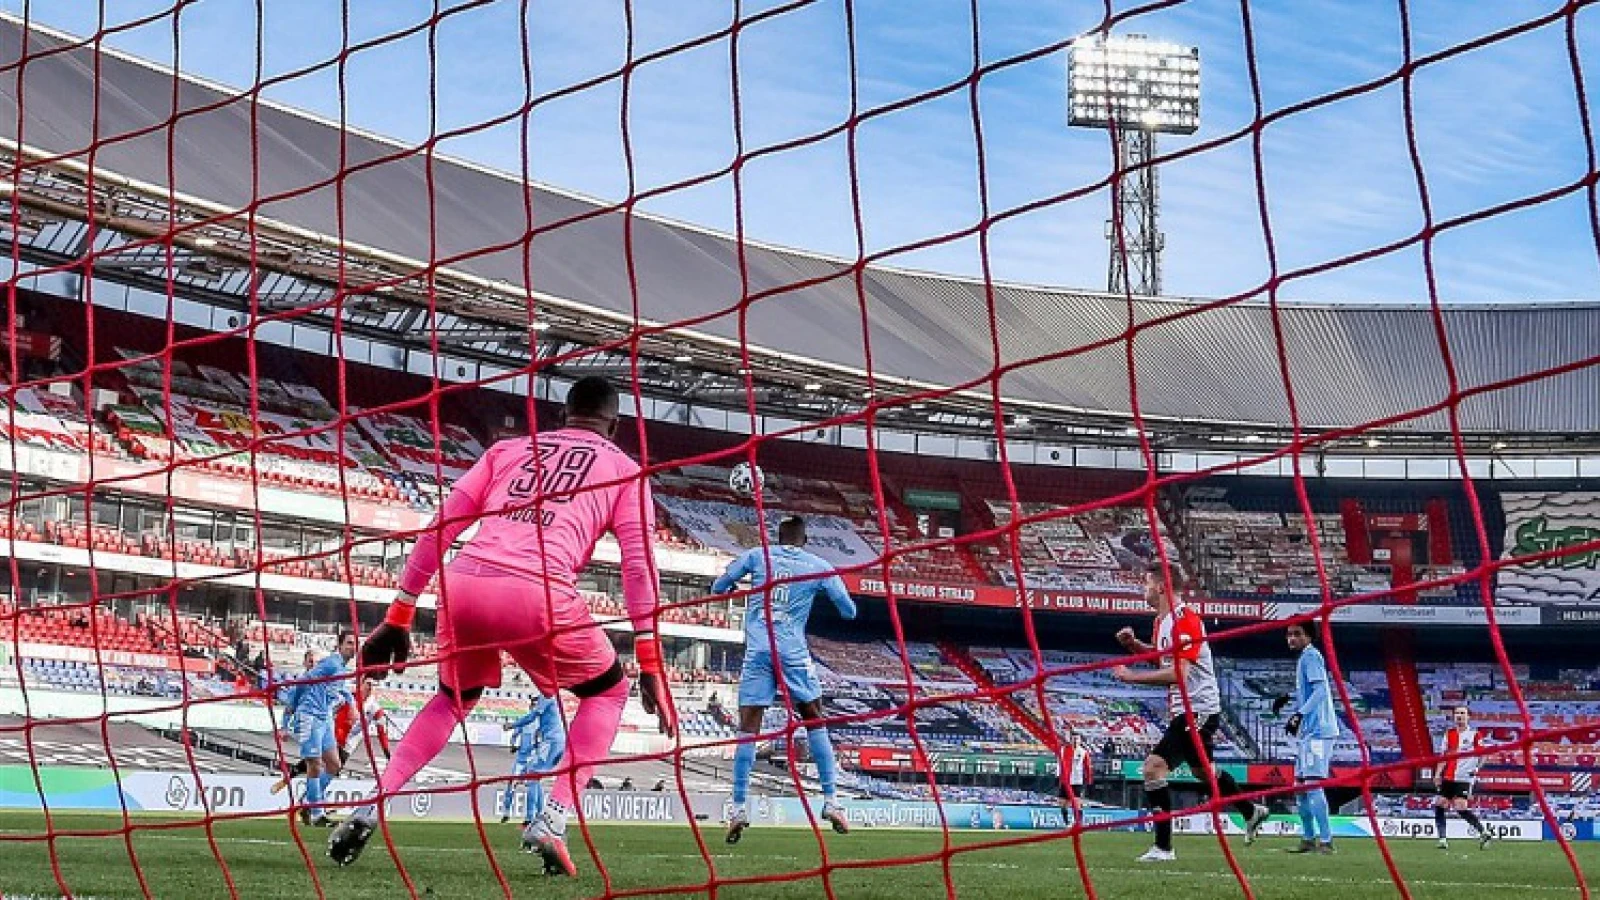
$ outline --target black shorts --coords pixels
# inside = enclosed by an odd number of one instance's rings
[[[1437,795],[1446,799],[1462,799],[1471,800],[1473,784],[1469,782],[1442,780],[1437,790]]]
[[[1187,762],[1194,776],[1204,781],[1202,761],[1199,750],[1204,749],[1204,759],[1209,762],[1214,760],[1214,736],[1220,725],[1220,714],[1204,716],[1196,714],[1193,719],[1198,727],[1198,735],[1192,734],[1189,727],[1190,717],[1183,715],[1176,716],[1168,726],[1161,739],[1150,753],[1162,758],[1170,770],[1175,770],[1181,765]]]

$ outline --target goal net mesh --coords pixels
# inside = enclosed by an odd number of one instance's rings
[[[409,540],[428,529],[442,498],[494,440],[549,428],[571,379],[603,373],[625,394],[620,442],[656,486],[662,627],[681,730],[666,741],[631,699],[620,738],[568,831],[588,895],[698,894],[781,881],[844,897],[897,870],[919,891],[992,897],[982,861],[1008,849],[1049,850],[1051,889],[1102,894],[1089,854],[1098,835],[1148,825],[1137,772],[1148,744],[1107,737],[1096,752],[1130,780],[1129,816],[1082,815],[1076,792],[1056,827],[1008,832],[1007,802],[940,776],[937,758],[1018,739],[1052,760],[1087,714],[1051,692],[1060,683],[1111,685],[1114,666],[1153,671],[1159,651],[1116,656],[1109,616],[1080,617],[1106,638],[1099,654],[1062,654],[1042,645],[1036,599],[1136,618],[1141,566],[1183,596],[1207,590],[1196,551],[1217,521],[1185,516],[1183,490],[1214,476],[1265,471],[1293,486],[1266,516],[1309,546],[1293,616],[1244,598],[1242,617],[1203,603],[1213,655],[1299,620],[1316,624],[1355,751],[1325,784],[1356,791],[1396,894],[1411,895],[1374,798],[1477,756],[1528,779],[1532,810],[1587,896],[1562,813],[1536,770],[1540,747],[1593,743],[1583,717],[1534,718],[1498,625],[1494,579],[1507,566],[1593,558],[1596,531],[1496,556],[1504,498],[1481,499],[1483,411],[1500,394],[1550,403],[1600,358],[1578,338],[1538,365],[1463,372],[1438,261],[1465,232],[1558,221],[1587,269],[1600,242],[1582,30],[1585,2],[1527,12],[1461,36],[1407,2],[1362,14],[1381,39],[1354,47],[1333,15],[1320,45],[1282,9],[1162,1],[1024,14],[1006,4],[761,3],[650,5],[477,2],[289,7],[258,3],[10,4],[0,27],[0,237],[8,244],[4,341],[6,595],[0,610],[2,797],[18,816],[0,832],[0,890],[102,896],[428,895],[443,869],[474,874],[455,890],[512,896],[534,872],[500,818],[521,819],[525,785],[505,751],[532,684],[509,667],[435,765],[384,804],[383,827],[354,874],[333,870],[306,810],[296,736],[282,719],[283,695],[344,629],[364,638],[381,620]],[[741,604],[705,592],[734,546],[774,546],[762,523],[796,511],[823,530],[878,642],[819,641],[829,726],[851,771],[849,797],[892,788],[901,799],[863,799],[848,846],[826,834],[798,715],[769,715],[761,738],[786,771],[756,785],[762,823],[809,824],[817,839],[792,855],[742,860],[722,843],[721,804],[734,747]],[[1471,599],[1498,697],[1490,747],[1380,755],[1337,638],[1336,609],[1414,603],[1419,590]],[[1393,434],[1443,434],[1438,479],[1455,479],[1463,559],[1410,585],[1348,583],[1319,479],[1328,453],[1379,446]],[[1204,45],[1207,127],[1124,166],[1110,130],[1066,133],[1065,55],[1080,37],[1145,32]],[[1427,109],[1442,102],[1438,76],[1541,51],[1561,59],[1556,80],[1522,87],[1556,99],[1505,113],[1548,116],[1564,165],[1477,194],[1460,189],[1501,147],[1429,166],[1430,128],[1468,127]],[[326,798],[339,816],[359,806],[443,662],[430,587],[412,667],[356,702],[349,761]],[[1217,298],[1205,302],[1016,287],[1016,281],[1098,287],[1109,233],[1125,268],[1136,263],[1121,201],[1153,166],[1163,174],[1174,285]],[[1318,345],[1285,298],[1366,286],[1411,297],[1392,340]],[[1019,630],[1003,671],[954,633],[930,635],[914,620],[942,596],[985,605]],[[1214,769],[1174,812],[1183,832],[1206,831],[1243,896],[1257,895]],[[1228,711],[1222,741],[1237,759],[1287,763],[1279,718]],[[1330,371],[1374,371],[1354,348],[1417,358],[1414,388],[1356,381],[1329,396]],[[601,575],[579,585],[634,672],[618,577]],[[1187,417],[1224,451],[1176,469],[1164,440]],[[1039,581],[1085,551],[1122,575],[1110,588]],[[935,482],[959,510],[960,533],[910,509],[909,490]],[[1235,379],[1266,371],[1260,419],[1229,426]],[[943,463],[904,457],[930,407],[951,410],[930,447]],[[626,819],[665,822],[674,835],[644,851],[632,833],[590,827]],[[877,823],[921,825],[914,851],[875,849]],[[1417,679],[1404,631],[1393,631],[1388,689]],[[410,822],[472,822],[472,840],[442,847]],[[1034,430],[1052,419],[1084,427],[1090,452]],[[1246,793],[1286,809],[1295,784],[1251,782]],[[728,489],[729,469],[758,466],[748,499]],[[1083,549],[1115,532],[1140,547]],[[989,740],[963,743],[952,717]],[[327,680],[354,691],[354,668]]]

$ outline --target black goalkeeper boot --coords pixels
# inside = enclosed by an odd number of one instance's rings
[[[334,829],[329,838],[328,849],[328,857],[342,867],[352,864],[361,854],[374,831],[373,823],[357,815],[352,815]]]

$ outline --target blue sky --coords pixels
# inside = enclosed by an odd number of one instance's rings
[[[615,0],[534,0],[483,5],[440,1],[446,14],[432,31],[438,63],[430,65],[429,31],[350,55],[342,94],[333,65],[270,89],[278,101],[405,141],[482,122],[518,108],[525,96],[522,36],[526,31],[537,96],[619,68],[627,48],[623,5]],[[1587,165],[1563,21],[1418,71],[1414,129],[1436,219],[1445,219],[1577,180]],[[1269,220],[1282,271],[1311,266],[1415,233],[1423,219],[1398,85],[1288,117],[1261,132]],[[870,120],[859,129],[856,154],[867,251],[880,251],[972,226],[980,218],[976,141],[965,89]],[[1582,191],[1438,236],[1434,271],[1441,298],[1455,302],[1600,298],[1600,268]],[[991,211],[1000,212],[1096,183],[1111,169],[1106,135],[1064,126],[1065,54],[1057,52],[985,75],[978,92]],[[1269,276],[1249,137],[1163,167],[1166,293],[1210,297],[1252,291]],[[844,0],[819,0],[746,27],[738,41],[741,121],[746,151],[826,130],[848,117],[850,84]],[[1395,71],[1402,58],[1399,4],[1364,0],[1278,0],[1249,4],[1265,110],[1271,111]],[[636,68],[628,95],[637,184],[642,190],[724,167],[735,155],[729,43],[726,38]],[[260,0],[262,53],[256,54],[258,0],[200,0],[185,6],[178,21],[177,62],[186,71],[235,87],[336,58],[341,46],[341,7],[330,0]],[[516,121],[443,142],[444,153],[519,172],[526,143],[533,179],[608,200],[627,194],[618,79],[536,107],[528,135]],[[870,109],[963,79],[971,72],[974,27],[969,0],[866,0],[854,4],[860,107]],[[744,228],[753,239],[849,257],[855,254],[847,142],[842,136],[752,160],[742,172]],[[1097,192],[1007,220],[991,229],[990,264],[999,279],[1094,289],[1105,286],[1107,195]],[[1119,28],[1201,47],[1204,126],[1194,138],[1163,137],[1162,150],[1174,150],[1245,128],[1254,118],[1239,0],[1194,0],[1137,16]],[[979,0],[976,28],[984,63],[1016,57],[1093,29],[1105,12],[1103,3]],[[1418,0],[1408,4],[1415,55],[1427,54],[1548,13],[1556,0]],[[1285,298],[1339,301],[1426,300],[1420,247],[1285,284]],[[637,0],[632,32],[636,57],[725,27],[735,14],[729,2]],[[731,177],[649,201],[650,211],[731,232],[736,219]],[[352,44],[428,21],[434,5],[414,0],[347,2]],[[77,34],[93,33],[103,12],[84,0],[2,0],[0,7]],[[961,274],[980,272],[979,244],[967,238],[891,258],[892,265]],[[158,22],[108,37],[109,45],[170,66],[175,60],[171,12]],[[1600,80],[1600,11],[1577,13],[1578,44],[1586,76]],[[171,2],[119,0],[101,4],[111,26],[166,9]],[[784,4],[758,0],[741,5],[745,18]]]

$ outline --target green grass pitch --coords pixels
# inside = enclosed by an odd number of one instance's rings
[[[1546,898],[1579,896],[1574,876],[1554,843],[1500,843],[1483,852],[1464,840],[1445,852],[1422,840],[1391,843],[1400,870],[1416,898]],[[1087,834],[1081,844],[1096,895],[1109,900],[1189,900],[1244,897],[1212,836],[1179,837],[1177,863],[1148,867],[1133,860],[1150,843],[1147,834]],[[1086,897],[1069,839],[1006,848],[982,844],[1023,834],[953,834],[947,875],[957,897],[991,900]],[[1249,848],[1235,838],[1231,845],[1258,897],[1346,900],[1399,896],[1372,841],[1347,841],[1334,858],[1285,854],[1294,841],[1268,838]],[[945,862],[892,863],[897,858],[940,853],[943,839],[937,832],[860,829],[847,836],[825,835],[832,884],[840,900],[947,897]],[[396,848],[422,897],[503,898],[474,825],[403,823],[393,829]],[[592,831],[616,892],[704,884],[710,875],[687,828],[656,826],[597,826]],[[312,879],[282,820],[217,823],[213,835],[241,897],[266,900],[314,898]],[[132,845],[152,897],[197,900],[229,896],[203,828],[183,820],[138,817]],[[722,844],[720,828],[702,831],[719,879],[803,873],[821,864],[817,837],[803,829],[751,829],[737,848]],[[112,900],[144,897],[121,837],[57,838],[55,847],[65,884],[73,897]],[[573,846],[582,872],[577,880],[545,878],[535,857],[518,852],[518,830],[510,825],[488,824],[489,848],[516,898],[600,897],[606,890],[581,840]],[[17,839],[43,833],[43,818],[35,813],[0,814],[0,895],[7,899],[64,896],[53,876],[46,844]],[[376,840],[356,865],[341,870],[323,857],[327,832],[301,829],[325,896],[342,900],[409,897],[389,854]],[[722,887],[714,895],[721,900],[825,897],[821,880],[814,874],[781,884]],[[114,815],[59,815],[56,829],[98,830],[117,827]],[[1585,875],[1600,873],[1600,844],[1575,847]],[[703,888],[670,896],[707,897]],[[875,860],[891,864],[858,868]]]

